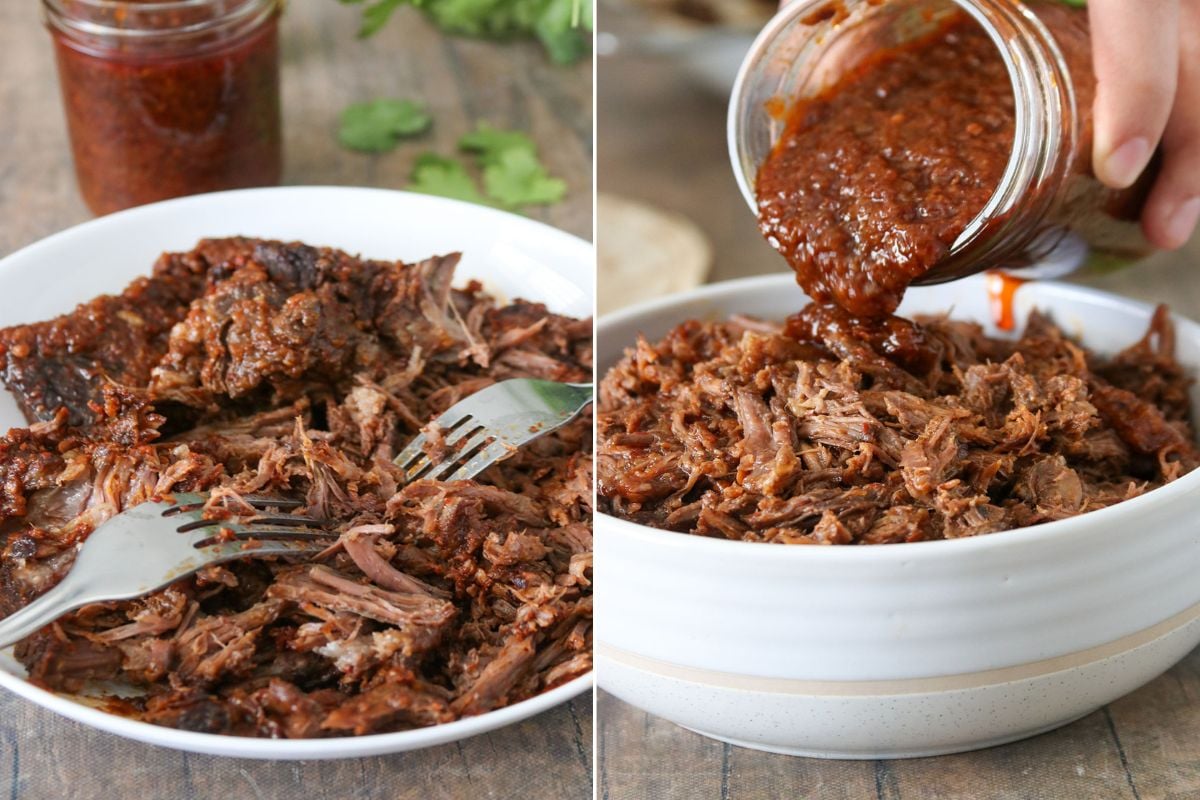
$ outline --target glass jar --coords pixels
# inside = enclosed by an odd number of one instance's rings
[[[84,201],[98,215],[170,197],[225,189],[278,184],[281,174],[281,149],[277,26],[281,0],[43,0],[44,18],[54,40],[61,89],[78,182]]]
[[[1151,251],[1136,221],[1155,171],[1150,168],[1132,188],[1118,191],[1103,187],[1091,172],[1092,104],[1095,84],[1085,15],[1060,3],[1029,5],[1011,0],[837,0],[796,0],[781,11],[760,34],[743,63],[733,91],[728,118],[729,147],[738,183],[751,209],[758,209],[754,189],[758,168],[783,132],[791,103],[820,94],[866,58],[930,34],[955,14],[965,10],[983,29],[1000,52],[1010,78],[1015,102],[1015,136],[1006,168],[990,199],[960,234],[946,255],[914,283],[939,283],[991,268],[1019,269],[1036,265],[1036,276],[1064,275],[1088,260],[1112,265]]]

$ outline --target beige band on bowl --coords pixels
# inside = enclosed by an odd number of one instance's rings
[[[1153,626],[1105,644],[1060,656],[997,669],[935,677],[872,681],[843,681],[807,680],[753,676],[686,666],[633,653],[597,640],[595,644],[596,654],[624,665],[669,678],[722,688],[776,694],[790,694],[816,696],[869,696],[931,693],[978,688],[1053,674],[1120,655],[1169,635],[1200,618],[1199,603]]]

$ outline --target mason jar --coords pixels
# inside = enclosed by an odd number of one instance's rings
[[[783,133],[792,104],[819,95],[869,57],[930,35],[957,13],[965,12],[984,30],[1002,58],[1011,83],[1015,112],[1015,131],[1007,165],[993,193],[939,261],[913,283],[938,283],[995,267],[1016,270],[1033,266],[1037,277],[1065,274],[1086,262],[1113,266],[1151,251],[1137,223],[1157,162],[1130,189],[1114,190],[1101,185],[1091,170],[1094,81],[1086,14],[1056,2],[1026,4],[1008,0],[856,0],[796,0],[779,12],[759,35],[742,64],[730,102],[727,137],[736,177],[745,200],[757,211],[755,184],[759,167]]]
[[[127,0],[43,0],[44,18],[53,40],[66,119],[80,192],[91,211],[100,214],[171,197],[224,189],[277,184],[282,176],[277,28],[281,0],[167,0],[163,2],[131,2]]]

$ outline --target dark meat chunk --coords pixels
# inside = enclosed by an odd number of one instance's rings
[[[10,517],[20,517],[26,515],[29,496],[40,490],[50,490],[58,485],[58,478],[66,468],[67,462],[58,449],[60,434],[66,421],[67,413],[63,408],[55,422],[39,424],[30,429],[13,428],[0,441],[0,524]],[[63,521],[77,515],[78,509],[64,509]],[[56,497],[57,502],[44,503],[45,506],[59,505],[70,500]]]
[[[380,684],[351,699],[328,713],[321,723],[321,727],[329,730],[353,732],[356,736],[393,728],[399,723],[404,727],[423,727],[450,721],[455,718],[443,697],[435,691],[423,690],[410,679],[394,679]]]
[[[251,697],[259,716],[258,727],[260,731],[267,730],[273,738],[313,738],[325,735],[321,729],[322,721],[334,703],[340,702],[341,696],[335,692],[326,690],[307,694],[294,685],[286,681],[272,678],[265,687],[254,692]]]
[[[192,732],[222,734],[253,735],[252,721],[244,711],[220,697],[207,694],[200,690],[192,689],[154,697],[149,700],[144,711],[139,716],[142,720],[150,723]]]
[[[230,274],[192,304],[185,318],[171,332],[167,350],[154,372],[149,388],[153,397],[206,409],[214,408],[220,398],[239,399],[252,397],[260,389],[271,389],[280,401],[291,401],[298,393],[293,383],[305,377],[334,383],[373,356],[376,343],[362,332],[350,281],[339,281],[347,256],[337,251],[318,251],[308,246],[259,243],[248,257],[227,265]],[[379,270],[402,267],[365,262],[356,281],[364,284]]]
[[[477,329],[473,332],[451,291],[451,280],[460,256],[456,255],[429,259],[408,269],[398,280],[397,290],[379,315],[379,324],[382,332],[397,343],[402,352],[419,352],[427,358],[448,354],[457,357],[463,347],[482,367],[488,364],[489,351]],[[478,326],[481,320],[476,318],[473,325]]]
[[[59,626],[51,626],[20,642],[15,651],[18,659],[25,665],[31,678],[55,690],[78,691],[92,681],[112,680],[119,674],[122,662],[122,655],[119,649],[110,645],[81,638],[69,638]]]
[[[961,455],[957,438],[953,430],[951,417],[943,415],[930,420],[924,432],[904,446],[901,457],[901,467],[908,492],[914,499],[929,500],[937,490],[955,471]]]
[[[1189,394],[1190,378],[1175,358],[1175,332],[1166,306],[1159,306],[1144,337],[1109,361],[1095,364],[1095,373],[1115,387],[1131,392],[1159,409],[1168,420],[1175,421],[1188,420],[1191,412],[1191,402]]]
[[[282,601],[268,600],[240,613],[228,616],[220,615],[207,616],[175,637],[179,656],[179,666],[173,674],[174,682],[180,685],[210,686],[231,675],[243,675],[249,672],[258,650],[259,640],[265,627],[277,620],[284,607]]]
[[[190,303],[203,293],[210,269],[242,246],[219,241],[202,242],[193,252],[163,255],[155,265],[152,277],[136,279],[121,295],[99,297],[52,321],[0,329],[0,378],[16,397],[23,413],[29,421],[53,419],[59,408],[67,408],[71,424],[80,425],[93,420],[90,404],[99,400],[101,388],[108,380],[127,387],[146,388],[152,371],[167,349],[167,337],[172,327],[186,315]]]
[[[527,638],[513,638],[508,640],[500,651],[484,668],[468,690],[455,701],[455,706],[463,715],[477,715],[502,705],[529,668],[537,650],[534,642]]]
[[[1085,495],[1083,481],[1062,455],[1049,455],[1037,459],[1019,478],[1015,491],[1020,498],[1033,505],[1037,513],[1047,519],[1058,519],[1076,515],[1083,510]]]
[[[1093,389],[1092,400],[1104,419],[1128,446],[1137,452],[1154,455],[1165,452],[1186,451],[1191,449],[1192,444],[1184,433],[1168,422],[1161,409],[1142,399],[1132,392],[1099,382]]]

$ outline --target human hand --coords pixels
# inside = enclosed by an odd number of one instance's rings
[[[1200,0],[1088,0],[1094,67],[1097,79],[1094,116],[1093,168],[1098,178],[1108,186],[1121,189],[1132,184],[1146,167],[1160,141],[1163,152],[1162,167],[1143,209],[1141,223],[1148,240],[1159,248],[1174,249],[1187,242],[1200,216]]]

